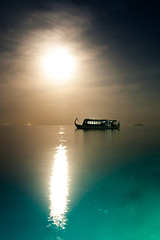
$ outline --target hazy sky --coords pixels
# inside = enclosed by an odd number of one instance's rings
[[[147,124],[154,123],[159,125],[160,119],[160,93],[160,7],[157,2],[149,1],[125,1],[121,0],[111,1],[92,0],[64,1],[55,1],[47,0],[43,1],[19,0],[7,0],[0,4],[0,123],[22,124],[26,122],[31,122],[34,124],[72,124],[76,117],[82,119],[87,117],[117,119],[124,123],[128,123],[143,122]],[[42,61],[45,55],[50,53],[57,46],[61,46],[69,49],[70,53],[75,59],[76,66],[70,77],[65,81],[60,83],[57,79],[48,77],[43,66]]]

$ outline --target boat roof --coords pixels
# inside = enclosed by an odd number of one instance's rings
[[[114,119],[115,120],[102,119],[90,119],[88,118],[83,120],[90,121],[103,121],[101,122],[106,121],[118,121]]]

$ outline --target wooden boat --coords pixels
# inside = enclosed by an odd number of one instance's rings
[[[99,119],[84,119],[83,123],[81,125],[77,123],[78,118],[76,118],[74,122],[74,123],[77,128],[77,129],[90,130],[90,129],[93,130],[100,130],[115,129],[119,129],[120,127],[120,122],[117,122],[117,120],[113,120]]]

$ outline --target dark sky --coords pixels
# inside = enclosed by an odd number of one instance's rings
[[[122,0],[112,1],[79,1],[28,1],[9,0],[0,2],[0,119],[0,123],[21,124],[28,122],[35,124],[59,124],[72,123],[75,117],[79,117],[82,119],[86,117],[105,118],[116,118],[123,123],[128,123],[143,122],[147,124],[159,124],[160,116],[159,104],[160,100],[159,92],[160,88],[160,11],[160,7],[157,1],[126,1]],[[64,46],[71,48],[73,54],[77,60],[77,71],[71,80],[58,87],[54,80],[50,84],[42,73],[42,68],[39,62],[43,55],[57,43]]]

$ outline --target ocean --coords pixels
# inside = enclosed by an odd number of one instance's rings
[[[0,127],[0,240],[7,240],[107,240],[160,240],[160,127],[154,126],[122,126],[120,130],[108,130],[104,131],[92,130],[85,131],[81,130],[75,130],[75,126],[62,126],[17,126]]]

